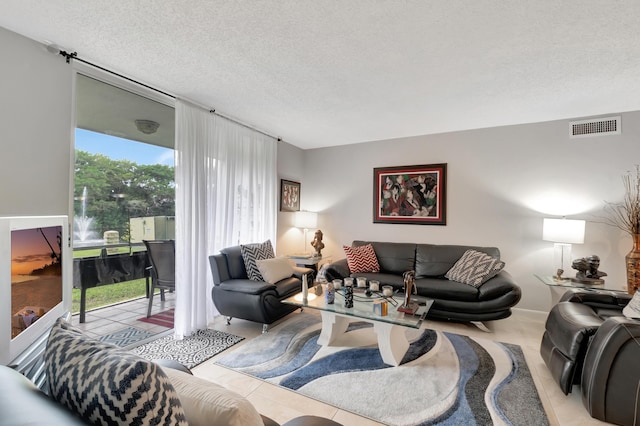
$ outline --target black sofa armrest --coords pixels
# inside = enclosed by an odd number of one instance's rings
[[[350,270],[348,266],[347,260],[348,259],[344,258],[330,264],[326,266],[325,272],[325,276],[327,281],[331,281],[335,279],[342,279],[350,276]]]
[[[561,297],[560,302],[566,301],[585,304],[594,308],[615,308],[620,310],[626,306],[630,300],[632,296],[626,293],[603,290],[568,289]]]
[[[608,319],[603,323],[595,334],[588,348],[582,373],[582,401],[587,410],[592,417],[609,423],[630,425],[635,424],[640,424],[640,412],[636,408],[639,402],[638,389],[640,382],[640,370],[636,364],[640,356],[640,321],[621,317],[613,317]]]
[[[297,266],[293,267],[294,272],[294,276],[302,280],[302,276],[306,274],[314,274],[314,270],[310,268]]]

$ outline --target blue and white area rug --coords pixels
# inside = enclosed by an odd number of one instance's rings
[[[191,368],[203,362],[243,340],[245,338],[217,330],[205,329],[203,330],[198,330],[191,335],[180,340],[174,339],[173,334],[164,336],[134,348],[130,349],[130,351],[148,360],[158,360],[162,359],[175,360],[187,367]]]
[[[387,425],[549,425],[547,418],[522,352],[519,346],[426,329],[411,345],[400,366],[392,367],[383,363],[375,342],[375,335],[369,324],[359,323],[352,324],[346,333],[353,336],[353,341],[368,341],[364,333],[370,333],[372,344],[364,347],[323,347],[317,344],[320,328],[319,316],[303,312],[265,334],[254,339],[230,353],[216,360],[217,364],[248,374]]]

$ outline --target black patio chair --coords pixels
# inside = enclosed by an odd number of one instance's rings
[[[150,316],[153,303],[153,298],[156,287],[161,290],[161,300],[165,301],[164,290],[175,291],[175,244],[174,240],[144,240],[149,260],[152,268],[151,271],[152,282],[151,289],[149,293],[149,301],[147,314],[147,318]]]

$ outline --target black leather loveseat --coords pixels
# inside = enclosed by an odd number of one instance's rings
[[[269,325],[293,311],[298,307],[281,303],[282,300],[301,292],[302,274],[314,274],[310,268],[294,267],[292,276],[283,279],[273,284],[262,281],[255,281],[248,278],[240,246],[233,246],[221,250],[219,254],[209,256],[214,285],[212,292],[212,296],[214,304],[220,313],[227,317],[227,322],[234,318],[239,318],[263,324],[263,332],[267,330]]]
[[[409,270],[415,270],[417,291],[419,295],[433,299],[434,303],[428,313],[428,318],[461,321],[481,321],[502,319],[511,316],[511,308],[517,304],[521,297],[521,291],[509,273],[503,270],[477,288],[469,285],[447,279],[445,275],[468,249],[480,251],[499,259],[500,253],[496,247],[483,247],[385,242],[354,241],[352,247],[359,247],[372,243],[380,268],[380,273],[355,273],[350,272],[346,258],[328,265],[324,271],[327,280],[340,279],[350,276],[355,277],[365,277],[369,280],[378,280],[382,284],[388,284],[397,289],[404,288],[403,273]]]
[[[606,422],[622,425],[640,425],[640,396],[638,392],[640,385],[640,369],[637,364],[640,359],[640,320],[626,318],[623,314],[623,309],[632,297],[628,294],[619,292],[595,291],[573,289],[566,292],[551,310],[547,318],[540,349],[540,353],[552,376],[565,394],[570,393],[574,384],[580,384],[583,403],[591,416]]]

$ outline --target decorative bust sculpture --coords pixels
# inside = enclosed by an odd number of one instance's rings
[[[322,256],[321,251],[325,246],[323,242],[322,243],[323,235],[322,231],[318,229],[315,233],[314,239],[311,243],[312,247],[314,247],[315,251],[314,257],[320,257]]]
[[[572,263],[572,268],[578,271],[575,278],[571,281],[588,284],[604,284],[602,277],[607,276],[607,273],[598,270],[600,263],[600,258],[596,255],[592,255],[587,257],[574,260]]]

